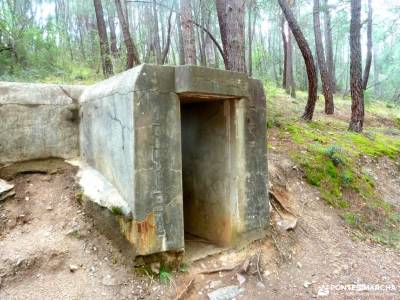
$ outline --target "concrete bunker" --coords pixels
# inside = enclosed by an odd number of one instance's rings
[[[0,137],[8,143],[0,143],[0,166],[20,161],[57,157],[67,159],[79,156],[80,172],[80,184],[89,203],[106,209],[116,221],[110,225],[120,230],[130,243],[135,255],[145,255],[168,251],[180,251],[185,249],[185,232],[208,240],[218,245],[233,246],[263,237],[269,222],[269,211],[267,187],[265,98],[262,83],[239,73],[192,66],[158,66],[144,64],[91,86],[23,85],[10,83],[0,84],[0,112],[5,130],[0,131]],[[24,126],[15,126],[17,120],[24,121]],[[50,114],[52,118],[42,118],[43,113]],[[8,113],[16,108],[18,112]]]
[[[126,217],[118,217],[123,232],[134,247],[136,255],[146,255],[159,252],[181,250],[185,248],[184,232],[224,246],[233,246],[263,237],[268,223],[268,199],[267,186],[265,98],[261,82],[249,78],[243,74],[193,66],[164,66],[142,65],[86,89],[80,100],[80,133],[81,159],[107,179],[121,196],[112,203],[100,195],[94,201],[109,208],[118,204]]]

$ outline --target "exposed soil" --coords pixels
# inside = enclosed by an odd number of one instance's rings
[[[386,157],[377,159],[365,158],[364,170],[374,179],[375,187],[377,191],[382,197],[385,201],[391,204],[400,210],[400,196],[399,192],[400,190],[400,161],[395,161]]]
[[[246,281],[240,286],[244,289],[235,299],[306,299],[327,293],[319,288],[324,285],[357,284],[392,284],[396,291],[362,292],[329,290],[328,298],[333,299],[361,298],[366,299],[398,299],[400,295],[400,253],[369,242],[354,240],[335,210],[329,207],[319,199],[318,191],[301,180],[302,174],[287,157],[271,152],[269,156],[270,183],[274,189],[280,188],[288,197],[283,205],[298,217],[297,227],[291,231],[281,231],[273,224],[267,237],[239,250],[231,250],[209,256],[190,264],[186,273],[173,273],[170,284],[162,284],[157,280],[135,272],[132,260],[121,253],[120,249],[96,229],[91,218],[85,214],[76,198],[75,168],[66,164],[50,174],[42,173],[23,173],[11,180],[16,186],[16,196],[0,204],[0,299],[174,299],[194,277],[184,297],[188,299],[206,299],[209,292],[223,286],[239,285],[238,278]],[[378,167],[371,161],[370,168],[378,178],[377,182],[383,182],[389,175],[385,166],[393,170],[391,160]],[[243,264],[247,259],[252,259],[248,271],[238,275]],[[390,188],[400,189],[395,173]],[[393,191],[382,186],[383,192],[393,195]],[[400,203],[394,196],[390,200]],[[201,274],[215,270],[210,274]]]
[[[16,196],[0,204],[0,299],[142,299],[149,295],[149,279],[136,276],[131,272],[132,266],[120,252],[110,241],[94,229],[92,219],[86,216],[76,199],[77,188],[74,176],[76,169],[65,164],[56,174],[30,173],[18,175],[12,182],[15,184]]]
[[[257,272],[252,271],[244,275],[246,282],[242,285],[244,292],[235,299],[306,299],[324,296],[329,299],[377,299],[398,299],[400,295],[400,253],[373,243],[353,240],[351,233],[335,210],[327,206],[319,197],[318,191],[303,181],[301,172],[297,168],[287,157],[274,153],[269,154],[269,173],[272,186],[285,191],[289,197],[284,205],[289,208],[298,218],[298,225],[294,231],[282,232],[275,229],[264,240],[258,241],[242,250],[223,254],[212,257],[207,260],[207,265],[203,262],[198,263],[192,267],[192,273],[206,268],[218,268],[227,265],[241,265],[245,259],[259,253],[261,254],[260,269],[262,276],[262,285]],[[211,276],[198,275],[190,295],[189,299],[207,299],[207,293],[212,290],[206,288],[211,283],[222,281],[222,286],[238,285],[237,273],[238,269],[228,272],[221,272]],[[336,290],[352,284],[373,284],[390,285],[386,291],[366,292]],[[328,292],[322,287],[334,285]]]

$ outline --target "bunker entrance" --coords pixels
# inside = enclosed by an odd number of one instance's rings
[[[231,194],[232,158],[234,141],[231,133],[233,129],[232,115],[235,100],[201,101],[201,98],[194,101],[181,101],[181,127],[183,190],[184,222],[186,241],[186,252],[189,246],[187,241],[197,238],[205,239],[219,246],[228,244],[231,240],[231,215],[232,208]]]

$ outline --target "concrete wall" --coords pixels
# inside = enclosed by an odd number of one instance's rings
[[[174,91],[174,68],[146,65],[141,65],[91,87],[86,90],[81,98],[81,123],[80,127],[81,155],[82,159],[102,173],[116,188],[125,200],[130,209],[129,222],[121,218],[121,226],[124,233],[136,249],[136,253],[141,255],[170,250],[178,250],[184,248],[181,169],[180,121],[179,99]]]
[[[232,245],[262,237],[268,224],[268,214],[266,166],[266,140],[265,99],[261,83],[247,78],[244,74],[191,66],[158,66],[145,64],[134,68],[86,89],[81,98],[81,112],[80,138],[82,159],[101,173],[118,191],[126,203],[123,208],[129,207],[129,216],[119,218],[122,231],[134,247],[136,254],[143,255],[170,250],[184,249],[184,230],[222,244]],[[183,175],[182,170],[182,150],[183,154]]]
[[[82,159],[81,183],[87,196],[100,205],[112,210],[117,205],[124,215],[117,218],[123,233],[133,246],[135,254],[142,255],[184,248],[184,213],[186,230],[221,244],[236,245],[243,241],[250,241],[264,236],[269,219],[267,186],[265,97],[261,82],[250,79],[244,74],[193,66],[159,66],[143,64],[90,87],[8,83],[0,83],[0,164],[51,157],[72,158],[80,154]]]
[[[68,158],[79,156],[78,127],[79,129],[78,99],[85,87],[81,86],[75,86],[44,84],[35,84],[4,82],[0,82],[0,164],[10,163],[20,161],[47,158],[51,157]]]
[[[134,190],[134,122],[133,118],[134,104],[134,83],[140,72],[136,68],[131,71],[125,72],[88,88],[82,95],[80,99],[80,117],[81,121],[80,132],[81,158],[105,176],[110,183],[116,188],[127,203],[131,210],[134,210],[133,202]]]

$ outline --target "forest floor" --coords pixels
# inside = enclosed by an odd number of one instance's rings
[[[236,299],[304,299],[324,297],[328,299],[400,299],[400,246],[399,242],[400,180],[400,137],[399,110],[382,104],[367,104],[366,133],[360,137],[347,133],[345,129],[350,110],[349,102],[337,99],[337,110],[334,116],[324,116],[321,104],[317,106],[315,121],[309,124],[298,121],[305,103],[304,95],[299,94],[297,100],[292,100],[279,90],[272,90],[268,106],[268,147],[269,181],[277,200],[272,211],[271,229],[265,238],[240,249],[226,250],[186,264],[174,273],[163,269],[159,274],[143,274],[136,269],[132,260],[94,226],[94,221],[85,212],[77,199],[76,168],[66,164],[49,172],[17,174],[11,181],[15,186],[16,195],[0,203],[0,299],[176,299],[177,295],[185,292],[182,299],[205,299],[218,293],[232,293]],[[290,212],[297,221],[296,228],[289,230],[282,229],[277,221],[284,212]],[[363,284],[380,285],[376,291],[354,290]]]

